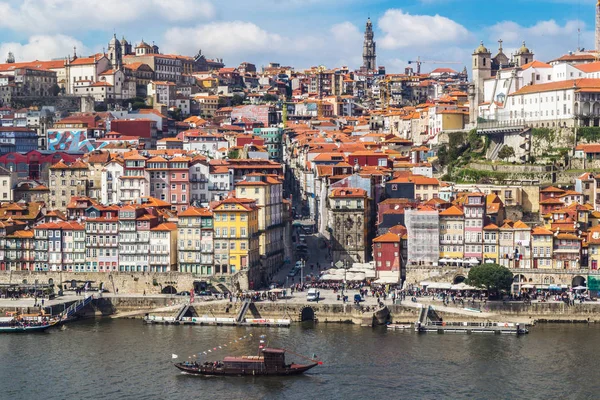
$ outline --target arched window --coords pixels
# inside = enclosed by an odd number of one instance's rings
[[[351,236],[352,235],[347,235],[346,238],[346,245],[348,246],[352,246],[353,242],[353,240]]]

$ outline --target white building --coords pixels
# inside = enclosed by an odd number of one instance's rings
[[[101,202],[106,205],[111,204],[117,204],[120,200],[121,196],[120,193],[120,178],[123,174],[124,169],[123,162],[114,158],[106,164],[102,170],[101,185]]]

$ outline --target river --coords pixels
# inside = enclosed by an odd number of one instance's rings
[[[417,399],[480,399],[547,398],[574,399],[597,398],[600,385],[600,373],[594,359],[600,348],[600,326],[541,324],[532,328],[527,336],[417,334],[413,332],[388,332],[383,328],[372,329],[340,324],[297,324],[289,328],[255,328],[168,326],[146,326],[139,320],[106,320],[81,321],[71,324],[63,331],[57,329],[41,334],[0,336],[0,399],[286,399],[355,399],[394,398]],[[304,355],[316,354],[325,363],[298,377],[241,378],[194,377],[182,374],[172,366],[172,353],[178,354],[181,359],[222,345],[222,349],[200,360],[219,359],[227,355],[256,354],[260,334],[265,334],[269,345],[286,347]],[[288,361],[304,361],[297,357],[288,355]],[[228,344],[246,335],[246,339]]]

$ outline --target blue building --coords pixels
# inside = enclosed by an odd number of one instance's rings
[[[21,127],[0,127],[0,155],[15,152],[24,153],[35,150],[38,150],[38,136],[36,131],[29,128]]]
[[[283,153],[282,141],[283,133],[283,129],[275,127],[270,127],[268,128],[255,128],[253,133],[263,139],[268,151],[269,156],[269,160],[281,162]]]

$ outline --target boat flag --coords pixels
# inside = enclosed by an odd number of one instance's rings
[[[172,359],[177,359],[178,357],[178,355],[174,354],[172,354]]]
[[[318,361],[318,365],[323,365],[323,362],[322,361]]]

